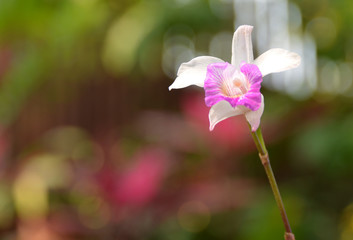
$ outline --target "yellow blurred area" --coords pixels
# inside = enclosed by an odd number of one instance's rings
[[[15,206],[18,214],[20,218],[25,220],[29,220],[33,218],[43,218],[47,215],[48,211],[49,204],[48,193],[48,187],[43,179],[35,173],[28,170],[25,170],[18,176],[14,183],[13,193]]]
[[[111,25],[107,32],[102,58],[105,66],[109,71],[118,75],[129,73],[133,68],[136,63],[137,51],[144,39],[153,29],[160,19],[160,7],[155,1],[141,1],[131,7],[122,15],[117,17],[117,18]]]
[[[353,239],[353,203],[352,203],[346,207],[343,212],[341,218],[341,236],[340,240],[349,240]]]
[[[37,155],[30,158],[28,164],[24,166],[25,173],[29,173],[39,177],[43,181],[47,187],[52,188],[56,188],[65,187],[69,185],[72,180],[72,170],[63,157],[57,155],[49,154],[40,154],[42,155]]]

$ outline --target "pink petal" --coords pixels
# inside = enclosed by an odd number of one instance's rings
[[[248,80],[250,84],[250,88],[247,93],[240,98],[237,104],[242,105],[248,108],[252,111],[254,111],[258,110],[261,104],[261,95],[260,91],[262,80],[262,75],[257,66],[252,64],[243,64],[241,67],[241,71],[245,76]]]
[[[222,63],[217,63],[211,64],[207,67],[207,71],[206,76],[204,87],[205,91],[205,100],[206,106],[210,107],[219,102],[219,101],[226,100],[230,102],[233,107],[235,106],[238,99],[231,99],[226,97],[221,93],[221,89],[224,84],[227,80],[226,78],[232,79],[232,78],[231,74],[235,72],[231,70],[236,70],[234,66],[226,62]]]
[[[208,107],[212,106],[223,100],[228,101],[232,107],[242,105],[253,111],[257,110],[260,106],[261,102],[261,96],[260,91],[262,79],[262,75],[257,66],[252,64],[243,64],[241,67],[241,72],[236,69],[233,65],[226,63],[220,63],[210,64],[207,69],[206,79],[204,87],[205,91],[205,102]],[[242,93],[239,87],[235,87],[233,81],[236,79],[242,79],[244,85],[242,86],[247,89]]]

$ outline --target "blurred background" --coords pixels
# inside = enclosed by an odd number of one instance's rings
[[[303,59],[301,68],[265,77],[262,91],[267,105],[262,120],[262,127],[274,170],[297,239],[353,240],[353,74],[353,2],[346,0],[129,0],[0,0],[0,240],[54,240],[109,239],[130,240],[188,240],[221,239],[254,240],[283,239],[284,231],[280,216],[245,120],[242,116],[225,120],[210,133],[208,129],[208,108],[204,105],[204,91],[198,87],[168,91],[180,64],[196,56],[211,55],[230,61],[232,33],[241,23],[254,25],[253,40],[255,57],[272,47],[282,47],[299,53]]]

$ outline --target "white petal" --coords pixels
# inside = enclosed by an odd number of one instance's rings
[[[210,127],[210,131],[212,131],[217,123],[230,117],[235,116],[242,114],[245,114],[243,113],[250,110],[246,108],[242,106],[241,106],[234,108],[231,106],[229,102],[225,101],[221,101],[211,107],[209,114]]]
[[[264,76],[270,73],[280,72],[283,71],[298,67],[300,65],[301,59],[299,55],[293,52],[278,48],[274,48],[267,51],[258,57],[254,62],[259,68],[263,76]]]
[[[232,49],[232,60],[231,64],[239,68],[240,64],[244,61],[247,63],[249,63],[253,61],[253,50],[251,36],[252,31],[253,27],[248,25],[243,25],[239,27],[238,27],[233,36]]]
[[[249,111],[245,113],[245,116],[247,120],[251,126],[253,132],[255,132],[258,128],[260,124],[261,117],[263,113],[264,109],[264,99],[263,95],[261,95],[262,99],[261,104],[259,109],[255,111]]]
[[[173,84],[169,86],[169,90],[182,88],[187,87],[191,85],[196,85],[200,87],[204,87],[204,81],[206,77],[207,67],[210,63],[224,62],[224,61],[218,58],[209,56],[201,56],[193,59],[188,62],[184,63],[182,63],[178,70],[177,77],[173,83]]]

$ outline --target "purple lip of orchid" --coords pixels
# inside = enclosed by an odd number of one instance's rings
[[[253,111],[258,110],[261,104],[261,95],[260,91],[262,79],[262,74],[256,65],[243,63],[240,68],[240,72],[235,66],[225,62],[217,63],[209,64],[207,68],[206,77],[204,86],[205,94],[205,102],[208,107],[210,107],[223,100],[229,102],[232,107],[243,106]]]

